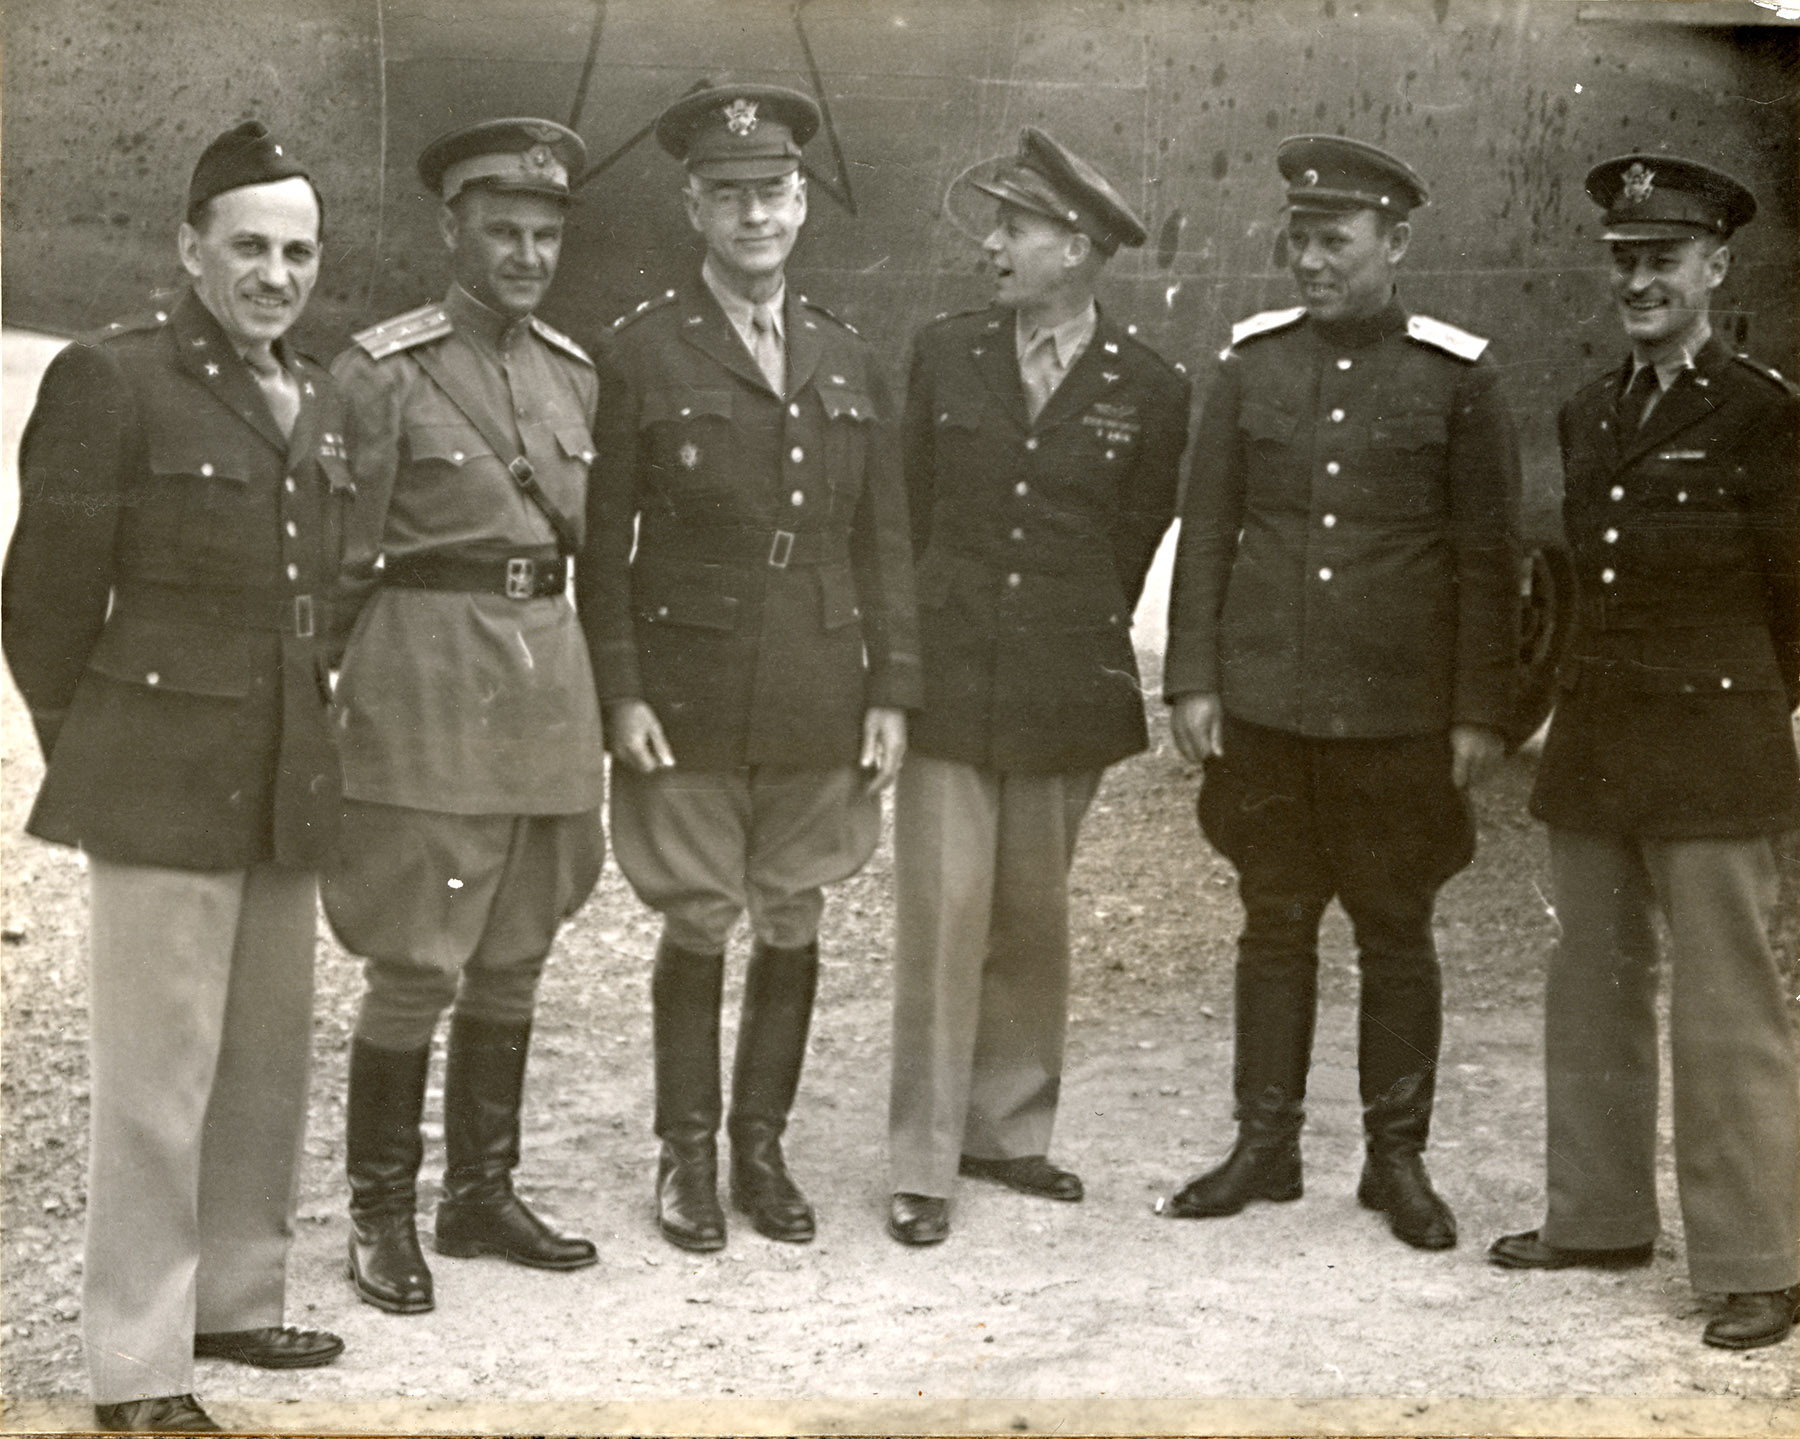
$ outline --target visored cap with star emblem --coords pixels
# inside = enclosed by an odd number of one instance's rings
[[[971,180],[974,187],[1000,200],[1051,217],[1089,236],[1103,253],[1111,255],[1122,245],[1141,246],[1147,238],[1146,227],[1119,193],[1099,171],[1039,128],[1025,127],[1016,156],[989,180]]]
[[[1276,163],[1287,184],[1287,204],[1291,209],[1340,212],[1367,209],[1400,217],[1430,203],[1427,183],[1402,159],[1376,146],[1347,137],[1309,134],[1285,138],[1276,149]]]
[[[1585,191],[1605,212],[1602,240],[1611,241],[1680,239],[1710,233],[1723,240],[1754,217],[1758,205],[1753,194],[1732,176],[1699,162],[1668,155],[1633,153],[1603,161],[1587,173]]]
[[[217,195],[233,189],[296,177],[311,179],[307,171],[268,130],[260,121],[248,120],[212,139],[203,151],[192,174],[188,198],[190,212]]]
[[[800,167],[803,146],[818,130],[822,114],[812,98],[798,91],[773,85],[708,82],[668,106],[655,122],[656,139],[666,152],[684,162],[689,173],[706,179],[745,180],[774,178],[793,173]]]
[[[484,188],[507,192],[531,192],[567,200],[586,163],[586,145],[575,132],[556,122],[532,117],[509,117],[489,120],[441,134],[426,145],[418,160],[418,174],[424,185],[447,203],[467,188]]]

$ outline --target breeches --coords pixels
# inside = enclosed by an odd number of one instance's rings
[[[943,1197],[949,1195],[961,1155],[1001,1159],[1048,1152],[1060,1090],[1069,976],[1067,879],[1079,828],[1102,775],[1098,769],[1062,774],[1009,774],[913,753],[901,769],[895,800],[896,927],[889,1156],[894,1190]]]
[[[646,776],[621,763],[613,767],[610,803],[614,850],[620,869],[643,902],[663,914],[667,941],[687,951],[706,954],[722,953],[738,918],[748,910],[756,938],[778,948],[801,948],[816,939],[824,902],[822,886],[853,876],[871,857],[880,834],[880,807],[859,770],[849,767],[815,770],[766,767],[724,771],[669,769]]]
[[[119,864],[90,856],[90,1153],[82,1325],[93,1399],[105,1403],[191,1391],[193,1334],[281,1324],[310,1056],[316,905],[314,874],[267,864],[221,874]]]
[[[365,958],[366,985],[356,1036],[387,1050],[415,1050],[429,1043],[440,1013],[453,1002],[458,1012],[496,1023],[518,1024],[531,1020],[537,984],[556,932],[592,891],[602,866],[603,842],[597,811],[566,815],[458,815],[346,800],[342,859],[322,880],[325,910],[343,946]]]
[[[1800,1280],[1800,1106],[1793,1032],[1767,928],[1778,885],[1770,839],[1659,841],[1550,829],[1554,898],[1561,937],[1547,975],[1545,1006],[1548,1213],[1542,1236],[1548,1244],[1577,1248],[1623,1247],[1649,1242],[1658,1230],[1655,1182],[1658,1088],[1657,1020],[1658,952],[1652,914],[1660,908],[1670,932],[1670,1030],[1676,1171],[1692,1281],[1701,1291],[1740,1292],[1783,1288]]]

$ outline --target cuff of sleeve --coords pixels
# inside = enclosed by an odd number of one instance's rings
[[[888,663],[870,675],[866,683],[866,708],[893,708],[912,711],[921,710],[923,703],[922,668],[918,657],[903,654],[890,657]]]

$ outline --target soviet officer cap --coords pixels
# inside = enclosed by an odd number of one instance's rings
[[[258,120],[248,120],[214,138],[201,154],[191,177],[188,198],[189,214],[219,194],[237,188],[298,177],[310,180],[308,172]]]
[[[447,203],[467,188],[481,188],[504,192],[538,193],[567,202],[571,194],[571,179],[578,179],[586,163],[586,147],[577,133],[553,121],[530,117],[509,117],[485,121],[440,134],[420,154],[417,171],[423,184]]]
[[[1427,183],[1404,161],[1372,144],[1340,136],[1300,135],[1284,139],[1276,149],[1276,164],[1288,184],[1287,203],[1294,210],[1347,211],[1365,209],[1402,216],[1429,203]]]
[[[1605,211],[1602,239],[1612,241],[1679,239],[1707,233],[1724,239],[1753,218],[1758,204],[1750,191],[1730,175],[1698,162],[1667,155],[1634,153],[1603,161],[1588,172],[1584,187],[1589,197]]]
[[[669,105],[655,121],[655,134],[663,149],[684,163],[689,173],[703,178],[725,180],[750,180],[776,178],[799,170],[803,146],[818,131],[822,116],[818,106],[808,95],[781,86],[708,82]]]
[[[1018,153],[990,180],[971,180],[974,187],[1003,201],[1049,217],[1088,235],[1104,254],[1111,255],[1122,245],[1140,247],[1147,238],[1147,229],[1120,194],[1099,171],[1040,129],[1028,126],[1022,131]]]

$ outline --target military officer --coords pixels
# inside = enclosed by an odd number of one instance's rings
[[[996,285],[993,306],[929,324],[916,339],[903,426],[903,453],[919,586],[925,701],[896,790],[896,960],[890,1126],[890,1235],[907,1245],[940,1242],[948,1233],[948,1199],[958,1172],[1059,1201],[1081,1200],[1081,1179],[1047,1159],[1059,1093],[1069,973],[1066,879],[1080,823],[1107,764],[1144,748],[1148,737],[1129,626],[1151,557],[1173,514],[1188,420],[1189,382],[1095,302],[1096,285],[1116,249],[1144,243],[1145,227],[1102,174],[1039,129],[1026,128],[1016,158],[978,187],[1000,203],[983,251]]]
[[[1629,154],[1594,167],[1586,193],[1604,211],[1614,307],[1631,349],[1626,362],[1582,389],[1560,412],[1565,527],[1580,585],[1579,623],[1530,806],[1547,823],[1559,941],[1546,978],[1547,1211],[1542,1228],[1497,1239],[1489,1257],[1506,1268],[1623,1267],[1650,1263],[1658,1222],[1655,1186],[1658,1086],[1655,910],[1663,912],[1671,940],[1670,1020],[1677,1176],[1693,1287],[1729,1297],[1702,1335],[1707,1344],[1738,1350],[1778,1342],[1792,1330],[1800,1298],[1800,1128],[1793,1029],[1768,927],[1778,881],[1771,840],[1800,818],[1800,781],[1789,714],[1800,700],[1799,404],[1793,384],[1730,348],[1711,328],[1711,300],[1730,269],[1730,236],[1756,212],[1750,191],[1710,166],[1668,155]]]
[[[905,711],[918,702],[919,676],[903,488],[891,435],[896,415],[873,351],[847,326],[788,286],[784,267],[808,211],[800,149],[819,124],[818,107],[801,93],[765,85],[708,85],[672,104],[655,124],[660,144],[686,165],[686,215],[706,244],[698,274],[615,327],[617,370],[603,389],[595,517],[577,578],[615,757],[610,801],[616,858],[637,894],[665,918],[652,974],[659,1228],[674,1245],[704,1252],[726,1243],[715,1175],[723,950],[739,915],[748,910],[754,936],[734,1063],[729,1122],[732,1201],[766,1237],[798,1243],[814,1237],[814,1211],[787,1171],[780,1141],[801,1073],[818,970],[822,885],[850,876],[867,861],[879,836],[878,792],[892,782],[905,746]]]
[[[317,869],[330,852],[340,778],[326,720],[322,601],[336,567],[349,491],[343,402],[328,373],[283,338],[304,309],[320,268],[321,202],[304,166],[253,120],[212,140],[192,173],[178,253],[193,286],[172,304],[67,346],[50,365],[21,443],[21,511],[4,569],[4,646],[48,766],[27,830],[86,853],[90,888],[90,1143],[82,1332],[100,1429],[217,1430],[190,1393],[196,1356],[281,1368],[328,1364],[343,1348],[335,1335],[280,1326],[309,1065]]]
[[[524,1079],[539,978],[558,927],[589,895],[602,865],[600,720],[587,649],[567,591],[569,557],[580,545],[597,381],[586,352],[533,314],[555,274],[572,181],[586,161],[580,137],[550,121],[507,117],[442,134],[420,153],[419,178],[442,201],[441,226],[454,276],[443,299],[363,332],[333,366],[350,402],[359,505],[344,572],[355,618],[338,685],[346,801],[344,860],[324,880],[325,909],[344,946],[368,960],[349,1073],[346,1156],[351,1198],[349,1275],[361,1299],[391,1313],[417,1313],[433,1307],[432,1280],[415,1236],[415,1183],[423,1152],[419,1124],[433,1034],[441,1011],[453,1005],[444,1086],[445,1179],[433,1236],[437,1252],[458,1257],[491,1254],[543,1270],[574,1270],[597,1261],[591,1241],[557,1233],[514,1193]]]
[[[1402,306],[1395,280],[1411,239],[1410,213],[1427,202],[1426,184],[1400,159],[1355,139],[1299,135],[1277,147],[1287,191],[1286,251],[1303,304],[1240,321],[1215,371],[1196,438],[1173,583],[1165,687],[1180,752],[1206,767],[1198,808],[1205,835],[1238,868],[1245,918],[1236,973],[1234,1090],[1239,1138],[1226,1162],[1186,1183],[1168,1210],[1178,1218],[1232,1214],[1252,1199],[1297,1200],[1302,1188],[1298,1139],[1315,1016],[1318,921],[1335,896],[1354,924],[1362,982],[1358,1059],[1367,1156],[1356,1195],[1410,1245],[1435,1250],[1455,1244],[1455,1222],[1423,1168],[1440,1042],[1442,985],[1430,927],[1436,890],[1473,857],[1474,831],[1464,792],[1498,754],[1515,687],[1518,470],[1515,438],[1484,340]]]

